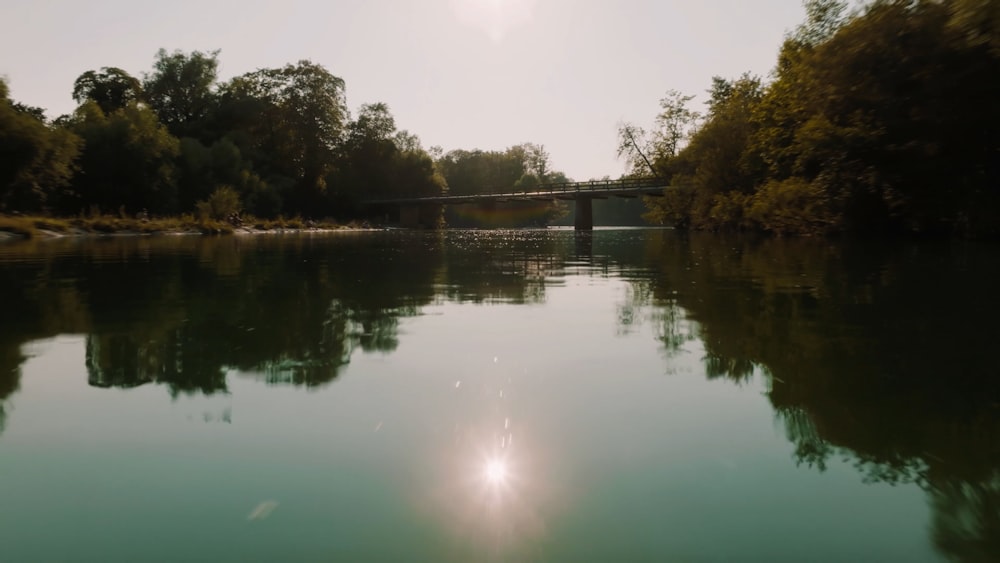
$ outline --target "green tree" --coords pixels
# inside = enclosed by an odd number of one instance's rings
[[[88,102],[78,108],[72,120],[71,129],[83,139],[85,144],[80,160],[82,173],[75,177],[74,186],[79,198],[76,203],[79,211],[95,205],[106,211],[116,211],[123,208],[132,214],[142,209],[157,213],[168,213],[177,211],[176,172],[175,160],[180,151],[178,139],[172,136],[149,108],[141,104],[132,103],[106,115],[96,103]]]
[[[644,128],[632,123],[620,123],[618,129],[618,140],[617,157],[625,159],[629,174],[636,176],[659,175],[657,168],[649,158],[653,148],[647,132]]]
[[[523,145],[516,145],[504,151],[465,150],[461,149],[451,151],[445,154],[438,160],[438,164],[449,185],[449,193],[458,195],[488,193],[498,191],[508,191],[527,171],[527,158]]]
[[[72,96],[77,103],[82,104],[88,100],[96,103],[103,113],[108,113],[125,108],[128,104],[143,100],[144,96],[140,81],[122,69],[115,67],[103,67],[98,71],[86,71],[75,80]]]
[[[238,192],[230,186],[223,186],[217,187],[206,200],[200,201],[196,204],[199,217],[203,220],[207,219],[224,220],[241,211],[242,206]]]
[[[169,53],[161,48],[157,53],[152,72],[145,75],[143,83],[146,99],[161,121],[174,136],[192,136],[205,139],[205,124],[216,104],[217,100],[214,88],[217,76],[219,50],[206,53],[196,51],[186,54],[180,51]]]
[[[227,185],[236,189],[244,203],[247,211],[263,217],[275,217],[281,210],[281,198],[270,185],[259,177],[253,170],[252,164],[229,137],[225,137],[207,146],[193,138],[188,137],[180,139],[177,165],[178,209],[182,211],[194,210],[195,202],[206,199],[218,186]]]
[[[523,143],[522,147],[525,153],[525,165],[528,171],[536,177],[541,183],[545,183],[549,181],[550,169],[550,154],[545,150],[544,145],[538,145],[530,143]]]
[[[751,116],[763,93],[760,79],[744,73],[739,79],[731,80],[715,77],[708,102],[709,110],[699,127],[691,133],[688,144],[677,154],[670,158],[660,157],[661,168],[674,186],[664,198],[646,198],[650,209],[649,218],[656,222],[672,224],[676,226],[702,228],[743,228],[748,225],[742,211],[760,176],[759,160],[748,151],[748,144],[754,129]],[[672,115],[682,115],[680,108],[673,110]],[[662,154],[669,155],[669,145]]]
[[[827,24],[818,16],[784,45],[776,79],[761,105],[756,146],[769,168],[769,177],[779,182],[794,176],[816,186],[812,191],[823,196],[836,228],[851,230],[887,229],[924,232],[997,234],[1000,205],[997,192],[999,141],[993,132],[1000,124],[1000,111],[988,100],[1000,96],[1000,60],[985,43],[969,43],[967,36],[955,34],[953,3],[888,1],[874,3],[858,14]],[[825,31],[810,34],[812,27]],[[815,11],[829,15],[836,10]]]
[[[673,124],[685,122],[681,95],[668,96],[658,127],[665,135],[620,135],[620,149],[636,172],[642,155],[677,188],[660,200],[649,199],[652,219],[701,229],[754,228],[789,234],[811,234],[844,231],[885,231],[1000,236],[1000,189],[1000,108],[987,100],[1000,98],[1000,56],[991,40],[995,9],[975,0],[880,0],[849,14],[845,3],[832,0],[807,0],[807,20],[787,37],[781,48],[773,82],[765,86],[749,75],[732,82],[714,77],[705,120],[686,138]],[[674,141],[687,138],[683,148]]]
[[[338,148],[343,141],[348,116],[344,92],[344,81],[317,64],[305,60],[277,69],[263,69],[240,76],[223,86],[221,120],[232,125],[238,145],[248,145],[255,163],[268,183],[290,185],[285,202],[294,212],[315,215],[323,212],[327,178],[335,167]]]
[[[43,120],[44,114],[36,109],[11,101],[6,83],[0,79],[0,211],[38,211],[48,209],[68,185],[75,171],[75,162],[80,150],[80,138],[64,129],[47,125]]]
[[[660,101],[661,111],[656,117],[651,139],[653,148],[652,155],[656,160],[665,160],[676,156],[697,126],[701,115],[688,107],[694,96],[690,95],[685,95],[675,90],[669,90]]]
[[[419,138],[405,131],[398,131],[389,107],[383,103],[362,105],[355,120],[349,123],[338,166],[330,181],[332,202],[337,214],[341,216],[360,213],[359,202],[363,199],[382,199],[440,195],[446,191],[446,185],[433,160],[421,147]]]
[[[676,157],[686,141],[697,127],[700,117],[699,113],[688,108],[693,96],[683,94],[675,90],[669,90],[660,101],[661,112],[655,117],[653,128],[649,130],[631,123],[619,124],[618,138],[618,156],[625,159],[630,174],[637,176],[662,176],[665,172],[665,166],[669,160]]]

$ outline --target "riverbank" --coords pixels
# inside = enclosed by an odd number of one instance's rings
[[[159,218],[125,218],[109,215],[103,215],[87,217],[57,218],[33,216],[12,216],[0,215],[0,240],[11,239],[51,238],[69,236],[189,234],[245,234],[313,230],[339,230],[360,228],[356,225],[343,225],[327,221],[314,221],[298,218],[261,219],[250,217],[235,225],[229,222],[209,219],[198,219],[190,215]]]

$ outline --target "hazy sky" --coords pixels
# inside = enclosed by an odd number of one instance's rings
[[[555,168],[578,180],[622,174],[625,165],[615,156],[617,124],[623,120],[649,124],[657,112],[658,101],[669,88],[697,95],[702,102],[713,75],[735,77],[747,70],[765,76],[772,70],[783,35],[804,19],[800,0],[176,0],[156,2],[137,0],[1,0],[0,5],[0,74],[7,78],[14,100],[48,109],[49,118],[73,110],[72,83],[84,71],[115,65],[137,76],[150,70],[156,50],[220,50],[220,79],[310,58],[346,81],[348,103],[353,113],[362,103],[386,102],[400,127],[418,135],[425,147],[501,149],[526,141],[545,145]]]

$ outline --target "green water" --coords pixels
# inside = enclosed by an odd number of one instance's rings
[[[249,236],[76,239],[0,245],[0,561],[1000,561],[1000,366],[996,360],[1000,247],[967,243],[862,243],[683,236],[668,230],[599,230],[591,234],[551,231],[389,232]]]

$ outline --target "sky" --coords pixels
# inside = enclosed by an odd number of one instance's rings
[[[261,68],[275,68],[307,58],[345,80],[348,105],[353,113],[364,103],[386,102],[399,127],[419,136],[425,148],[501,150],[524,141],[543,145],[550,155],[551,167],[579,180],[621,175],[626,164],[616,156],[616,131],[622,121],[651,126],[660,100],[669,89],[697,96],[694,107],[701,110],[713,76],[733,78],[748,71],[766,78],[773,69],[783,37],[805,19],[801,0],[239,0],[176,0],[157,2],[126,0],[3,0],[0,4],[0,75],[7,80],[13,100],[47,109],[49,118],[70,112],[76,106],[71,96],[74,79],[84,72],[114,65],[138,77],[151,70],[156,50],[207,51],[221,49],[219,75],[222,80]]]

